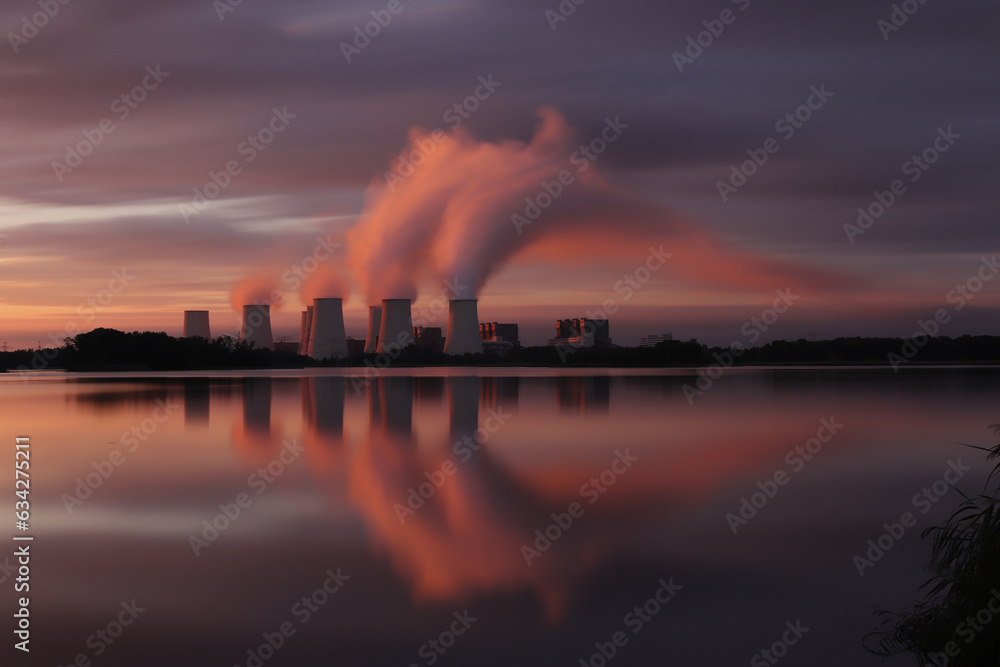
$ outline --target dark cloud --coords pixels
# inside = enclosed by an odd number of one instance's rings
[[[184,250],[205,245],[234,270],[254,257],[252,250],[315,228],[319,219],[343,230],[362,209],[363,191],[404,145],[411,126],[449,128],[444,112],[474,92],[479,76],[492,74],[503,86],[463,123],[482,141],[531,138],[538,106],[551,104],[563,112],[582,142],[598,134],[606,116],[620,116],[630,129],[601,159],[604,169],[738,245],[778,255],[816,258],[837,271],[850,272],[869,246],[889,255],[973,254],[997,246],[997,91],[988,74],[1000,56],[994,33],[1000,9],[988,1],[928,2],[886,41],[876,22],[891,15],[892,2],[799,3],[589,0],[553,30],[544,12],[559,8],[557,0],[403,0],[404,10],[348,64],[340,48],[383,2],[244,2],[221,20],[209,0],[134,3],[95,0],[68,3],[15,54],[8,43],[0,63],[3,199],[48,207],[183,204],[231,159],[242,160],[239,145],[266,125],[274,108],[290,110],[296,119],[226,187],[195,230],[161,211],[149,218],[87,225],[89,237],[70,224],[5,218],[6,250],[43,255],[182,254],[209,272],[210,254]],[[887,188],[909,156],[931,144],[939,127],[950,127],[963,136],[871,231],[850,246],[841,227],[879,190]],[[715,184],[775,132],[775,123],[822,84],[836,94],[725,204]],[[111,104],[141,81],[148,65],[171,73],[60,183],[51,166],[112,112]],[[680,74],[672,57],[726,8],[736,19]],[[0,9],[4,33],[21,31],[22,17],[38,11],[36,2],[16,2]],[[934,270],[932,262],[893,264],[900,273]]]

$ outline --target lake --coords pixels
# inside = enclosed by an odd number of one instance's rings
[[[877,609],[906,607],[925,578],[930,546],[919,533],[950,515],[961,499],[952,482],[968,494],[980,490],[992,465],[964,444],[993,446],[989,425],[1000,420],[1000,375],[995,368],[821,369],[729,369],[697,395],[691,370],[469,369],[388,369],[368,378],[358,369],[222,373],[0,375],[0,413],[13,471],[15,436],[30,436],[30,531],[30,544],[30,564],[31,664],[71,665],[594,665],[676,665],[771,664],[761,651],[788,665],[877,665],[860,645]],[[8,627],[15,605],[12,548],[0,573]],[[11,511],[15,501],[11,472],[0,487]]]

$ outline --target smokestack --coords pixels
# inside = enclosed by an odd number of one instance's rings
[[[254,343],[256,348],[262,348],[273,349],[273,342],[268,305],[244,305],[242,321],[240,329],[240,340]]]
[[[307,306],[305,321],[305,333],[302,339],[302,349],[301,354],[309,356],[309,347],[311,343],[311,332],[314,313],[314,306],[311,305]]]
[[[301,314],[300,333],[299,342],[299,348],[298,352],[301,356],[306,354],[306,350],[305,346],[307,333],[307,311],[302,311]]]
[[[449,316],[447,334],[444,349],[444,354],[457,355],[471,353],[482,353],[483,349],[481,336],[479,331],[477,299],[458,299],[449,301]]]
[[[309,356],[318,359],[347,357],[347,346],[341,298],[314,298],[313,303],[313,315],[309,340]]]
[[[376,353],[382,315],[382,306],[370,306],[366,342],[364,350],[365,354],[371,354]]]
[[[207,339],[211,339],[209,323],[209,311],[205,310],[200,310],[196,311],[184,311],[183,337],[192,337],[197,336]]]
[[[385,347],[390,346],[390,350],[396,347],[403,348],[414,343],[413,328],[411,314],[411,299],[383,299],[382,304],[382,315],[379,332],[379,338],[376,351],[380,354],[387,351]]]

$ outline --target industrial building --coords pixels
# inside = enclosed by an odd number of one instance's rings
[[[415,346],[422,349],[429,349],[438,352],[443,351],[445,344],[445,340],[440,327],[414,327],[413,331]]]
[[[355,339],[349,336],[346,339],[347,348],[348,352],[348,356],[353,357],[359,356],[365,353],[366,345],[367,343],[365,339]]]
[[[577,318],[556,320],[556,336],[548,341],[550,346],[591,347],[603,347],[612,345],[612,340],[610,336],[609,321],[605,319]]]
[[[640,342],[640,347],[653,347],[662,342],[673,340],[672,333],[664,333],[662,334],[653,334],[641,337]]]
[[[481,340],[485,342],[509,342],[515,347],[520,347],[518,324],[508,324],[493,322],[487,323],[480,323],[479,328]]]

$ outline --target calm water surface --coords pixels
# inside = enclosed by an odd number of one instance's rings
[[[28,434],[32,440],[32,664],[70,665],[81,654],[94,665],[556,665],[605,664],[599,651],[614,652],[607,665],[745,665],[784,636],[787,622],[807,629],[780,661],[789,665],[879,665],[860,648],[875,607],[906,605],[924,577],[929,546],[918,533],[947,516],[960,500],[955,490],[913,502],[961,458],[963,491],[979,490],[991,466],[961,443],[992,445],[987,426],[1000,420],[1000,375],[996,369],[870,370],[743,370],[727,373],[690,406],[681,388],[694,380],[690,372],[451,369],[389,371],[371,382],[343,370],[312,372],[74,375],[0,376],[0,416],[5,438]],[[909,510],[918,523],[861,576],[853,558]],[[14,609],[11,575],[2,569],[4,609]],[[4,474],[0,490],[13,509],[12,475]]]

